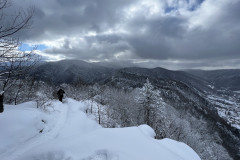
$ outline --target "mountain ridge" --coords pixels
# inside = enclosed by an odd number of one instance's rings
[[[39,66],[31,73],[41,80],[50,82],[56,85],[60,85],[62,83],[91,85],[96,83],[107,86],[119,88],[119,89],[130,90],[136,88],[141,88],[148,78],[155,88],[160,90],[162,93],[162,97],[167,104],[173,106],[178,111],[180,115],[186,115],[186,119],[194,117],[199,121],[197,125],[203,125],[210,130],[208,134],[211,135],[211,132],[217,132],[222,140],[226,141],[222,144],[229,154],[238,159],[240,155],[237,150],[237,146],[239,145],[238,139],[240,139],[240,130],[239,130],[231,124],[238,126],[239,120],[234,116],[228,115],[229,111],[234,111],[238,107],[236,99],[240,94],[235,97],[233,93],[222,89],[222,87],[215,87],[213,82],[205,79],[201,75],[200,77],[183,71],[173,71],[159,67],[153,68],[127,67],[118,69],[109,67],[105,67],[83,61],[71,60],[62,61],[51,63],[47,63]],[[225,104],[225,100],[231,100],[233,104],[227,105]],[[233,124],[232,118],[234,122]]]

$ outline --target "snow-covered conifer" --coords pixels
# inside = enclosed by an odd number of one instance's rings
[[[160,104],[159,102],[161,101],[160,92],[158,90],[154,90],[154,89],[153,85],[149,82],[149,79],[147,79],[143,86],[140,90],[138,97],[136,99],[138,103],[142,105],[144,114],[144,122],[149,125],[151,126],[153,122],[153,121],[156,117],[156,111],[158,108]]]

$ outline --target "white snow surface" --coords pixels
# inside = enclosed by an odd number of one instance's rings
[[[47,112],[36,108],[36,102],[29,102],[14,106],[10,105],[5,105],[5,111],[0,116],[0,159],[3,160],[200,160],[199,156],[188,146],[186,144],[169,139],[158,140],[154,139],[155,133],[153,129],[145,124],[137,127],[117,128],[103,128],[92,119],[84,113],[86,107],[86,103],[73,100],[74,99],[66,99],[64,103],[53,101],[52,106]]]

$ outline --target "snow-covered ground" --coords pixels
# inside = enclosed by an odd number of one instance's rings
[[[226,120],[227,123],[231,125],[231,126],[236,128],[240,130],[240,104],[235,101],[237,100],[231,99],[226,99],[219,96],[213,95],[208,95],[208,100],[213,104],[217,105],[217,108],[219,116]]]
[[[199,156],[188,146],[186,144],[169,139],[157,140],[153,138],[155,135],[153,129],[146,125],[142,125],[137,127],[119,128],[103,128],[99,125],[91,118],[84,113],[87,103],[83,102],[79,102],[71,99],[66,99],[64,104],[53,100],[51,107],[46,111],[36,108],[36,102],[28,102],[16,106],[6,105],[4,113],[0,114],[0,160],[200,160]]]

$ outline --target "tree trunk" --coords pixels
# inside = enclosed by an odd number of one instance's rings
[[[4,93],[0,94],[0,112],[1,114],[4,110],[3,100],[4,98],[4,94],[2,94]]]
[[[147,111],[147,115],[146,116],[147,120],[146,124],[147,122],[147,125],[151,126],[150,121],[150,110],[148,106]]]
[[[143,122],[150,126],[150,111],[149,106],[145,106],[144,109],[144,121],[146,122]]]
[[[20,88],[18,88],[14,101],[15,101],[15,105],[17,105],[17,99],[19,94]]]
[[[92,105],[93,101],[93,98],[90,103],[91,103],[91,108],[90,106],[91,110],[91,115],[93,112],[93,103]]]
[[[98,103],[98,120],[99,124],[101,124],[101,120],[100,109],[100,105]]]

